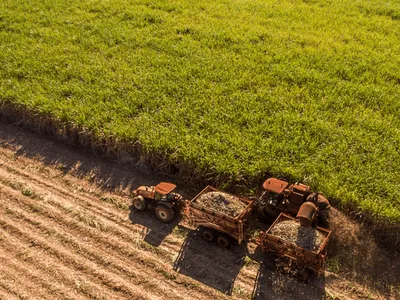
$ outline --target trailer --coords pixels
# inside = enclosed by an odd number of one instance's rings
[[[173,208],[186,217],[190,227],[198,229],[202,237],[209,242],[216,241],[218,245],[227,248],[233,243],[240,245],[245,241],[254,241],[265,254],[283,258],[282,263],[288,258],[292,266],[298,266],[300,270],[311,271],[318,275],[323,273],[325,265],[327,244],[331,235],[331,230],[317,226],[313,226],[316,212],[315,203],[311,201],[305,201],[297,212],[297,219],[283,212],[282,211],[269,228],[259,220],[259,208],[250,219],[256,205],[256,201],[224,192],[211,186],[207,186],[191,200],[183,200],[183,196],[172,192],[175,188],[174,184],[163,182],[154,187],[141,186],[133,192],[133,207],[140,211],[145,209],[152,204],[156,209],[157,218],[165,222],[171,221],[174,216]],[[287,233],[293,233],[293,230],[285,232],[285,226],[280,226],[286,221],[294,222],[297,227],[295,233],[299,237],[308,230],[318,237],[318,243],[312,244],[316,247],[311,249],[304,246],[299,238],[287,239]],[[276,230],[279,226],[281,231],[278,235]],[[325,209],[329,206],[322,205],[320,209]],[[251,233],[256,233],[258,237],[253,237]],[[157,216],[157,208],[160,213]],[[173,212],[167,215],[169,211]],[[320,201],[323,205],[325,202]]]
[[[246,238],[246,231],[249,229],[248,218],[254,206],[255,202],[251,200],[226,193],[209,186],[208,186],[191,200],[186,200],[183,213],[187,218],[189,222],[189,225],[200,229],[202,237],[208,241],[213,241],[216,239],[217,244],[225,248],[229,246],[232,238],[234,240],[240,245]],[[209,205],[204,205],[204,203],[199,203],[199,198],[208,193],[212,193],[213,192],[219,192],[236,198],[242,202],[244,209],[239,212],[237,216],[232,216],[217,210]]]
[[[289,241],[273,233],[278,226],[279,223],[286,221],[290,221],[299,223],[299,221],[292,217],[283,213],[282,212],[266,232],[260,232],[260,241],[261,249],[266,253],[273,254],[279,257],[288,258],[298,266],[310,269],[318,275],[322,274],[324,270],[326,257],[326,247],[331,235],[331,230],[316,226],[314,229],[317,234],[322,237],[322,240],[315,249],[306,249],[300,246],[295,242]],[[299,224],[298,223],[299,228],[304,228]]]

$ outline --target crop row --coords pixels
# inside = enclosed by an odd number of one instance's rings
[[[338,206],[348,206],[382,219],[400,220],[400,192],[398,178],[400,163],[398,156],[400,141],[400,105],[397,98],[400,93],[398,66],[400,62],[399,26],[400,7],[395,3],[356,1],[251,1],[132,1],[85,2],[73,1],[3,1],[0,22],[0,102],[17,105],[51,119],[85,129],[93,136],[92,143],[101,144],[103,140],[114,141],[112,147],[123,145],[139,145],[141,155],[162,157],[162,161],[172,171],[187,176],[186,168],[203,178],[242,184],[245,179],[253,189],[268,174],[306,183],[321,191]]]

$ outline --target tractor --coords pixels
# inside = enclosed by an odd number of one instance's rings
[[[144,211],[150,208],[155,208],[155,213],[156,217],[162,221],[167,223],[172,221],[175,216],[175,212],[176,208],[180,206],[182,201],[182,197],[180,194],[173,192],[177,185],[170,183],[166,182],[162,182],[155,186],[141,186],[133,191],[133,198],[132,203],[134,208],[135,208],[139,211]]]
[[[260,205],[268,211],[279,211],[293,215],[299,220],[301,225],[305,227],[309,227],[316,220],[318,216],[322,216],[322,212],[330,207],[330,203],[324,196],[319,193],[311,191],[309,186],[301,183],[289,184],[288,182],[274,178],[269,178],[262,184],[265,191],[261,196],[259,200]]]

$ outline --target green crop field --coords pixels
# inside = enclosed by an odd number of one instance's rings
[[[138,141],[148,153],[161,153],[171,162],[177,162],[210,176],[224,176],[233,180],[243,177],[255,182],[270,174],[307,183],[324,194],[338,205],[349,206],[372,214],[376,217],[400,222],[400,1],[369,0],[195,0],[108,0],[85,1],[69,0],[2,0],[0,6],[0,101],[22,105],[34,111],[82,126],[100,136],[112,136],[121,141]]]

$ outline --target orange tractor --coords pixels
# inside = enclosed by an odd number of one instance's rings
[[[150,208],[155,208],[155,214],[157,218],[164,222],[171,222],[175,216],[175,212],[176,208],[180,206],[182,201],[182,197],[180,194],[173,192],[177,185],[170,183],[166,182],[162,182],[155,186],[141,186],[133,191],[133,198],[132,203],[135,208],[140,211],[143,211]]]
[[[322,211],[330,207],[329,202],[322,194],[311,191],[309,186],[301,183],[289,184],[288,182],[274,178],[269,178],[262,184],[265,191],[260,198],[260,204],[268,210],[276,210],[294,215],[299,220],[301,225],[305,227],[309,227]]]

